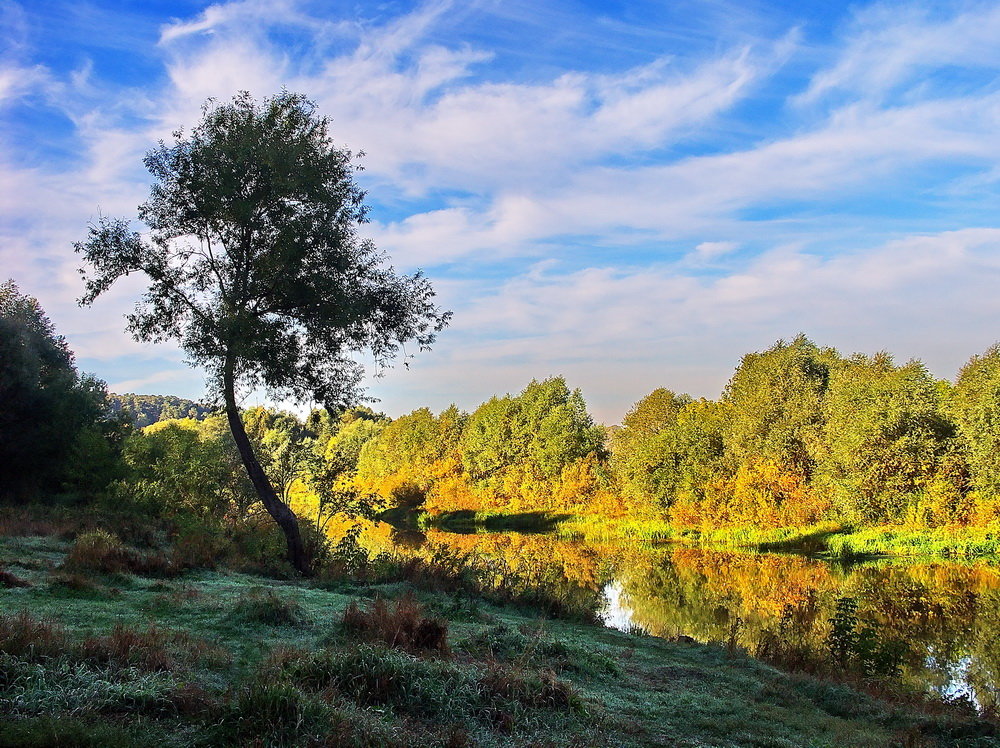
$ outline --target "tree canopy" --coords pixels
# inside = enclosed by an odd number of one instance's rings
[[[23,498],[39,491],[60,490],[66,481],[83,475],[70,464],[75,448],[86,440],[94,452],[107,448],[102,444],[105,394],[104,383],[89,375],[78,373],[72,353],[63,337],[59,335],[35,298],[22,293],[12,279],[0,284],[0,496]],[[90,456],[95,468],[99,457],[95,454]]]
[[[75,245],[86,261],[84,304],[90,304],[121,277],[138,271],[149,279],[149,287],[127,322],[133,337],[146,343],[177,339],[192,363],[206,368],[213,393],[224,401],[236,443],[261,501],[287,534],[292,562],[305,571],[295,518],[276,495],[254,454],[237,409],[236,389],[263,387],[274,397],[317,401],[332,408],[359,400],[363,371],[354,354],[365,350],[378,367],[387,366],[409,341],[428,348],[451,315],[435,306],[433,289],[423,274],[398,275],[371,242],[359,236],[358,227],[367,217],[364,194],[354,179],[354,154],[333,144],[328,122],[303,95],[284,91],[259,103],[243,92],[227,103],[207,101],[200,123],[187,135],[180,131],[146,155],[145,164],[154,179],[149,199],[138,208],[139,218],[149,229],[145,236],[132,229],[128,220],[101,218],[90,227],[88,239]]]

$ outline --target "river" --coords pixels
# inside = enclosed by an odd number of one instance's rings
[[[897,679],[942,698],[966,699],[981,710],[997,706],[1000,692],[1000,559],[963,563],[934,558],[889,559],[848,565],[800,555],[750,552],[672,544],[651,545],[630,541],[592,543],[545,534],[497,533],[458,534],[437,530],[398,530],[380,523],[364,534],[363,543],[371,548],[427,557],[445,554],[475,556],[480,564],[495,565],[497,575],[517,576],[530,584],[573,588],[607,626],[665,637],[688,637],[701,642],[714,642],[818,672],[833,665]]]

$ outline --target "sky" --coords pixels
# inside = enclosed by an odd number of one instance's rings
[[[845,353],[888,351],[900,361],[918,357],[938,377],[953,378],[965,360],[1000,340],[1000,9],[996,2],[817,3],[709,0],[694,1],[492,0],[370,3],[298,0],[194,1],[0,0],[0,274],[37,298],[77,355],[78,366],[106,380],[112,391],[202,396],[205,378],[175,346],[136,344],[122,322],[143,289],[141,278],[128,278],[86,310],[75,305],[83,287],[72,245],[99,214],[133,219],[150,188],[142,154],[176,130],[196,125],[204,100],[246,90],[261,98],[285,88],[307,94],[330,119],[337,144],[365,154],[359,180],[368,193],[371,221],[361,228],[401,271],[424,270],[454,318],[434,347],[370,381],[377,408],[395,416],[426,405],[437,411],[453,402],[469,411],[494,394],[520,391],[531,379],[559,375],[582,390],[596,419],[614,424],[635,401],[657,387],[717,398],[742,355],[801,333]],[[262,393],[246,393],[246,405],[265,401]]]

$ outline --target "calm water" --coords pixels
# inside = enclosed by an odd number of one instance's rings
[[[496,566],[498,574],[514,574],[542,585],[568,585],[592,601],[605,625],[670,637],[685,635],[700,641],[737,644],[751,652],[764,651],[777,640],[812,658],[833,658],[830,635],[836,619],[846,631],[837,641],[851,649],[855,664],[863,657],[869,668],[896,669],[900,678],[943,697],[966,697],[981,708],[994,706],[1000,697],[1000,565],[994,562],[956,563],[933,559],[875,562],[847,566],[795,555],[763,554],[672,545],[646,548],[635,542],[593,543],[560,539],[554,536],[509,533],[457,534],[431,530],[424,533],[395,530],[382,524],[370,531],[367,543],[417,554],[472,552]]]

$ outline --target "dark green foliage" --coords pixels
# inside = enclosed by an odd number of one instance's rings
[[[164,421],[132,434],[125,442],[122,455],[126,470],[125,480],[120,486],[119,495],[135,505],[137,510],[169,518],[192,515],[205,522],[231,514],[236,517],[243,517],[256,499],[224,419],[214,416],[200,422],[190,419]]]
[[[209,405],[170,395],[144,395],[128,393],[120,395],[110,392],[107,399],[107,407],[114,416],[122,416],[138,428],[143,428],[162,420],[191,418],[197,420],[202,420],[217,410]]]
[[[658,388],[634,405],[623,419],[621,428],[615,431],[611,439],[611,466],[620,487],[633,501],[644,501],[654,496],[661,506],[668,506],[670,501],[665,495],[663,482],[677,483],[678,460],[667,455],[663,448],[663,433],[676,426],[679,414],[692,400],[689,396],[676,394],[664,388]],[[675,486],[671,484],[669,494],[675,493]]]
[[[831,349],[820,349],[803,335],[799,335],[789,343],[779,341],[765,352],[746,354],[723,392],[722,401],[730,406],[726,435],[726,451],[738,462],[771,460],[795,474],[808,478],[812,474],[822,438],[822,404],[829,383],[831,366],[838,360],[838,354]]]
[[[887,354],[881,353],[871,357],[856,355],[833,366],[828,390],[823,406],[824,423],[823,445],[820,458],[820,482],[828,485],[841,518],[861,524],[874,524],[914,519],[921,492],[928,490],[949,451],[954,449],[954,428],[942,411],[939,387],[922,364],[914,361],[898,368]],[[931,518],[949,521],[952,517]]]
[[[73,355],[62,336],[58,335],[36,299],[21,293],[13,280],[0,284],[0,500],[23,500],[48,492],[81,489],[91,493],[101,490],[115,476],[114,441],[116,424],[104,420],[104,383],[86,374],[80,375],[75,368]]]
[[[982,495],[984,521],[1000,514],[1000,425],[1000,345],[995,345],[981,355],[973,356],[960,372],[949,400],[949,412],[957,425],[965,457],[971,469],[971,479],[974,486]]]

